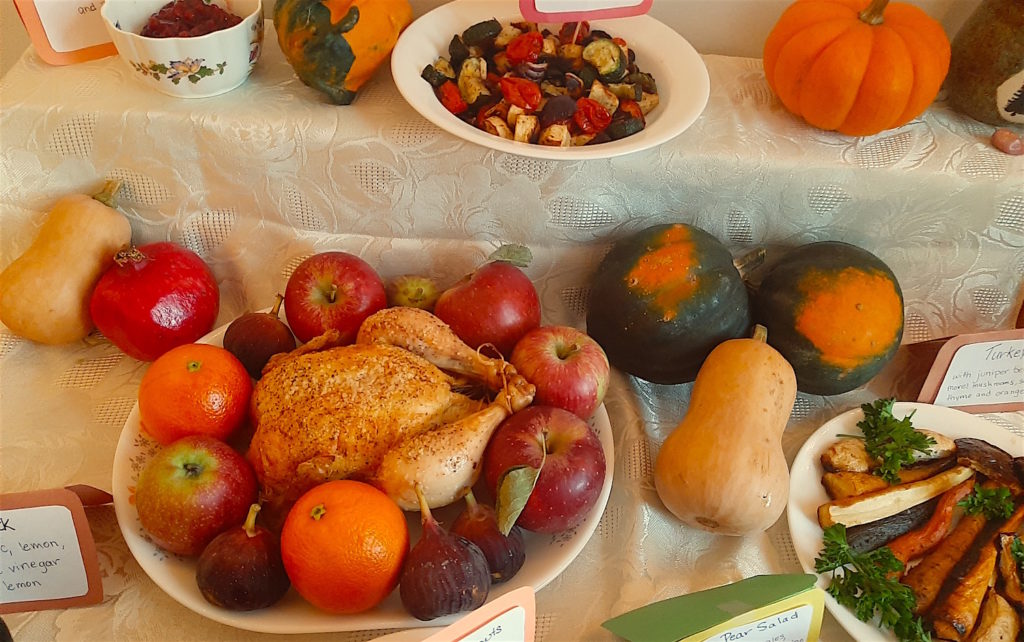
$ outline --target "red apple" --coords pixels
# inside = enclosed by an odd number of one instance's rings
[[[568,326],[543,326],[530,331],[517,342],[509,360],[519,373],[536,386],[535,404],[554,406],[570,411],[586,421],[603,401],[609,384],[610,368],[606,354],[597,342],[584,332]]]
[[[257,500],[258,487],[254,472],[244,457],[223,442],[208,436],[190,436],[178,440],[159,450],[140,473],[135,492],[135,503],[141,524],[154,543],[167,551],[187,556],[199,555],[207,544],[220,533],[245,521],[251,504]]]
[[[511,262],[497,260],[486,263],[442,293],[435,304],[434,314],[448,324],[463,341],[475,349],[485,344],[491,344],[502,355],[510,355],[517,341],[529,331],[540,325],[541,313],[539,298],[534,285],[523,271]]]
[[[310,256],[297,266],[287,282],[284,303],[289,326],[296,337],[304,343],[330,329],[339,330],[343,344],[353,342],[360,326],[365,319],[387,305],[385,286],[376,271],[364,260],[348,252],[330,251]]]
[[[505,511],[508,506],[500,501],[501,496],[517,496],[523,488],[522,481],[536,474],[536,481],[516,522],[522,528],[536,532],[553,533],[573,528],[582,522],[598,500],[606,476],[606,463],[603,448],[597,436],[587,423],[571,412],[550,406],[532,406],[512,415],[499,426],[485,451],[483,469],[484,482],[499,500],[499,522],[506,523]]]

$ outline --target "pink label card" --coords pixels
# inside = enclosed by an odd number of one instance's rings
[[[535,610],[535,595],[532,587],[527,586],[516,589],[489,602],[447,627],[429,636],[423,642],[533,642],[535,638],[536,615]]]
[[[110,495],[90,487],[73,487],[69,489],[56,489],[0,495],[0,614],[90,605],[102,601],[102,589],[96,549],[83,506],[81,491],[85,491],[85,503],[98,504]]]
[[[548,23],[611,19],[647,14],[654,0],[520,0],[520,10],[523,17],[527,21]]]
[[[955,336],[945,343],[937,355],[919,396],[919,401],[958,409],[968,412],[1006,412],[1024,410],[1024,329]]]

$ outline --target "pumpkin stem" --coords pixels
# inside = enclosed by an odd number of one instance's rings
[[[766,251],[764,247],[759,247],[733,259],[733,263],[740,275],[742,279],[746,280],[747,276],[754,270],[764,263],[766,256]]]
[[[103,187],[100,192],[92,195],[92,198],[111,208],[115,208],[117,201],[117,195],[122,185],[121,179],[110,179],[105,182]]]
[[[752,336],[753,340],[765,343],[767,342],[767,338],[768,332],[765,326],[760,324],[756,324]]]
[[[863,10],[859,14],[860,20],[872,26],[883,24],[883,14],[889,0],[871,0],[870,4]]]

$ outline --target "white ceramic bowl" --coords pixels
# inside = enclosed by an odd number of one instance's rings
[[[264,29],[261,0],[213,0],[222,8],[244,19],[230,28],[195,37],[153,38],[139,35],[149,18],[170,0],[105,0],[100,13],[119,55],[131,69],[134,77],[146,85],[171,96],[187,98],[202,98],[217,95],[238,87],[247,79],[260,56]]]
[[[424,67],[441,55],[447,56],[447,48],[452,36],[479,21],[495,18],[504,24],[521,18],[518,0],[453,0],[420,17],[403,32],[391,55],[392,74],[398,89],[409,104],[424,117],[442,129],[465,140],[496,150],[530,157],[561,160],[575,160],[608,158],[651,148],[666,142],[684,131],[700,116],[709,98],[710,84],[708,72],[700,55],[680,34],[648,15],[591,22],[592,29],[604,29],[612,36],[624,38],[636,54],[636,63],[642,70],[652,74],[657,82],[660,104],[647,115],[647,128],[631,136],[600,144],[576,147],[554,147],[518,142],[491,135],[464,122],[447,111],[436,97],[432,88],[420,75]],[[544,25],[556,29],[558,25]]]

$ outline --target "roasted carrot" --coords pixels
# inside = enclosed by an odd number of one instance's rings
[[[916,600],[915,614],[922,614],[931,607],[950,572],[981,532],[987,521],[984,515],[976,514],[964,516],[950,534],[921,559],[920,563],[909,570],[901,581],[913,590]]]
[[[892,540],[888,546],[895,556],[904,563],[905,568],[909,561],[917,558],[926,553],[948,535],[951,529],[954,510],[957,504],[972,491],[974,484],[974,479],[969,479],[946,492],[940,497],[939,502],[931,518],[922,526]]]
[[[977,621],[983,600],[989,587],[995,584],[996,570],[997,550],[993,543],[987,543],[982,549],[977,560],[970,569],[959,581],[955,588],[939,602],[935,606],[930,613],[931,624],[935,634],[939,638],[956,642],[963,642],[972,631]]]

